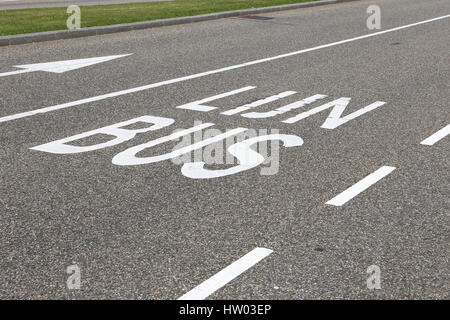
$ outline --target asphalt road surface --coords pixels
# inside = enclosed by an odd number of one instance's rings
[[[0,132],[1,136],[0,231],[0,298],[149,299],[203,298],[212,299],[448,299],[449,187],[449,66],[450,2],[446,0],[368,0],[267,14],[266,19],[234,18],[100,36],[0,48]],[[164,137],[202,124],[216,130],[212,136],[237,128],[258,129],[260,141],[282,139],[277,152],[276,143],[269,148],[272,162],[253,166],[247,161],[199,166],[176,164],[169,159],[181,140]],[[130,55],[61,73],[38,71],[13,66],[126,54]],[[367,6],[374,4],[381,7],[381,29],[367,29]],[[203,146],[193,135],[193,160],[198,163],[211,145]],[[70,139],[60,140],[137,118],[139,119]],[[247,150],[243,141],[234,151]],[[220,154],[221,141],[213,153]]]
[[[0,10],[19,9],[33,8],[52,7],[66,7],[70,5],[78,5],[80,6],[110,4],[129,3],[147,2],[168,1],[172,0],[0,0]]]

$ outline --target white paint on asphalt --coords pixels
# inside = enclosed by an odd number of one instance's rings
[[[149,148],[162,144],[166,142],[175,140],[181,137],[214,125],[213,123],[206,123],[204,124],[198,125],[188,129],[176,132],[168,136],[163,137],[129,148],[113,157],[112,162],[113,164],[123,166],[140,165],[153,163],[176,158],[177,157],[204,147],[210,144],[220,141],[248,130],[247,128],[236,128],[210,138],[203,140],[182,148],[174,150],[172,152],[160,155],[148,157],[136,157],[137,153]]]
[[[178,106],[175,108],[184,109],[204,112],[208,112],[217,108],[218,107],[202,105],[204,103],[210,102],[218,99],[226,97],[243,92],[256,88],[256,87],[252,86],[249,86],[221,94],[210,97],[193,102]]]
[[[358,195],[359,194],[389,174],[395,169],[395,167],[383,166],[358,182],[335,197],[327,202],[328,205],[341,206]]]
[[[445,137],[450,134],[450,124],[436,132],[421,142],[422,145],[429,145],[429,146],[433,145],[437,142]]]
[[[30,149],[55,154],[73,154],[97,150],[113,146],[132,139],[139,133],[144,133],[150,131],[155,131],[171,125],[176,120],[169,118],[158,117],[152,116],[142,116],[112,125],[79,134],[30,148]],[[102,134],[115,137],[114,139],[94,145],[84,146],[68,145],[67,143],[75,141],[92,136]],[[127,129],[122,128],[139,122],[143,122],[148,124],[152,124],[152,126],[139,129]]]
[[[0,73],[0,77],[4,77],[12,75],[15,75],[23,73],[28,73],[32,71],[29,70],[17,70],[15,71]]]
[[[234,115],[241,112],[246,111],[252,108],[255,108],[268,103],[273,102],[285,97],[292,95],[296,93],[295,91],[286,91],[275,95],[271,96],[264,99],[258,100],[229,110],[223,112],[220,114],[227,115]]]
[[[0,118],[0,122],[4,122],[49,112],[97,101],[150,89],[180,82],[198,78],[227,71],[245,67],[288,57],[335,46],[376,36],[428,23],[444,19],[449,18],[450,14],[414,23],[381,31],[360,36],[305,49],[267,58],[252,61],[227,67],[222,68],[200,73],[182,77],[164,81],[142,86],[110,93],[93,97],[43,108],[11,115]]]
[[[21,70],[10,72],[0,73],[0,77],[4,77],[6,76],[29,72],[42,71],[56,73],[61,73],[78,69],[96,64],[131,55],[132,54],[126,54],[122,55],[118,55],[98,57],[84,59],[80,59],[60,61],[41,63],[34,64],[20,65],[14,66],[25,70]]]
[[[330,129],[334,129],[343,124],[360,116],[381,106],[385,104],[385,102],[377,101],[354,112],[344,117],[341,117],[346,108],[350,102],[351,98],[346,98],[345,97],[335,100],[323,105],[299,114],[295,116],[281,122],[291,124],[332,107],[333,108],[330,113],[328,117],[325,121],[321,126],[321,128]]]
[[[256,248],[251,251],[224,269],[219,272],[196,287],[179,298],[178,300],[203,300],[216,291],[250,268],[269,255],[274,251],[264,248]]]
[[[288,148],[293,147],[300,146],[303,144],[303,140],[299,137],[294,135],[276,134],[266,135],[250,138],[232,145],[228,148],[228,152],[238,160],[239,164],[235,166],[225,169],[220,169],[216,170],[204,168],[206,162],[201,162],[185,163],[181,169],[181,173],[188,178],[197,179],[209,179],[227,176],[239,173],[256,167],[265,161],[265,157],[259,153],[251,149],[251,146],[259,142],[263,142],[273,140],[279,140],[283,142],[283,146]]]
[[[265,112],[251,112],[242,114],[242,117],[249,118],[258,118],[256,119],[273,117],[282,114],[298,108],[300,108],[324,98],[327,97],[326,95],[318,94],[306,98],[295,102],[281,107],[271,111]]]

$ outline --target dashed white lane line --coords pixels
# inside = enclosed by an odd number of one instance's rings
[[[178,300],[203,300],[216,291],[241,274],[272,253],[272,250],[264,248],[256,248],[251,251],[219,272],[196,287],[179,298]]]
[[[211,75],[249,66],[297,55],[338,45],[368,38],[420,25],[444,19],[449,18],[450,14],[448,15],[442,16],[414,23],[393,28],[360,36],[305,49],[267,58],[252,61],[209,71],[191,75],[173,79],[155,83],[133,88],[119,91],[84,99],[29,111],[11,115],[0,118],[0,123],[44,113],[80,105],[119,96],[142,91],[167,85]]]
[[[395,167],[383,166],[358,182],[335,197],[327,202],[328,205],[341,206],[358,195],[359,194],[389,174],[396,169]]]
[[[445,137],[450,134],[450,124],[448,124],[448,125],[436,132],[421,142],[422,145],[429,145],[429,146],[433,145],[437,142]]]

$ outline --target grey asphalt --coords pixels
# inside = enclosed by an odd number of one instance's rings
[[[258,246],[274,250],[272,254],[211,295],[208,299],[448,299],[449,187],[449,136],[429,147],[419,143],[449,123],[449,47],[450,17],[436,21],[343,44],[108,99],[1,123],[0,244],[0,298],[5,299],[176,299]],[[445,0],[370,0],[267,14],[268,20],[233,18],[107,35],[0,48],[0,73],[15,70],[14,65],[132,53],[127,57],[60,74],[37,72],[0,78],[0,117],[91,97],[313,47],[380,31],[366,29],[367,7],[374,3],[381,7],[381,31],[450,14],[450,3]],[[234,128],[277,129],[282,133],[300,136],[304,141],[303,147],[281,148],[279,173],[264,177],[257,168],[226,177],[206,180],[189,179],[181,174],[181,166],[168,161],[128,167],[114,165],[111,158],[126,149],[173,132],[177,128],[190,128],[196,121],[213,122],[219,130]],[[345,115],[378,100],[387,104],[332,130],[320,128],[329,112],[322,112],[291,125],[280,121],[299,113],[295,111],[274,118],[258,119],[220,115],[220,111],[292,89],[299,93],[254,110],[267,111],[315,94],[327,94],[326,102],[343,97],[352,97]],[[145,115],[174,118],[175,124],[157,131],[138,134],[134,139],[109,148],[79,154],[61,155],[29,150],[35,146]],[[324,203],[382,166],[394,166],[396,170],[339,208]],[[219,109],[204,113],[174,108],[176,106],[250,85],[257,89],[208,103]],[[81,268],[81,290],[68,290],[66,268],[75,263]],[[368,290],[366,269],[373,264],[381,269],[381,290]],[[169,143],[144,151],[139,157],[169,153],[176,143]],[[304,110],[323,104],[318,101]]]
[[[88,6],[91,5],[113,4],[128,3],[151,2],[170,1],[173,0],[0,0],[0,10],[20,9],[33,8],[56,7],[66,7],[70,5]]]

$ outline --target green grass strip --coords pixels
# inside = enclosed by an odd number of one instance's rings
[[[81,6],[81,28],[86,27],[101,26],[150,20],[189,16],[226,11],[280,5],[314,1],[316,0],[177,0],[166,2],[130,3],[125,4],[90,6]],[[0,36],[67,29],[66,22],[69,16],[66,12],[67,7],[59,7],[57,8],[43,8],[12,10],[4,10],[0,11]]]

